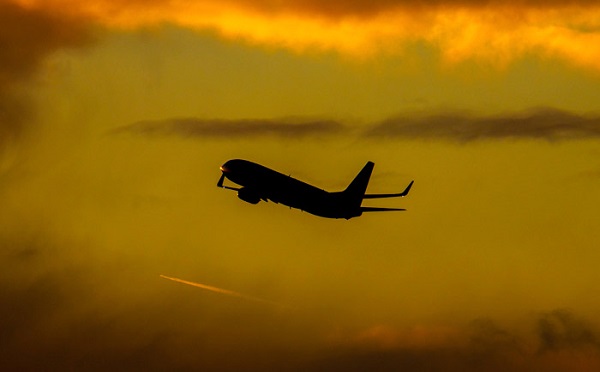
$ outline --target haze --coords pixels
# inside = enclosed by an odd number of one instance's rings
[[[400,370],[413,367],[421,371],[596,371],[600,366],[600,313],[598,271],[600,156],[599,7],[590,1],[510,2],[437,1],[429,5],[408,1],[332,2],[326,7],[315,1],[267,2],[126,2],[115,0],[77,2],[1,0],[0,5],[0,311],[0,367],[4,370]],[[414,178],[410,197],[368,204],[408,209],[399,214],[372,214],[348,221],[324,219],[269,203],[250,205],[216,187],[220,165],[232,158],[249,159],[327,190],[342,190],[369,159],[376,164],[368,193],[400,192]],[[241,295],[229,296],[162,279],[159,274]]]

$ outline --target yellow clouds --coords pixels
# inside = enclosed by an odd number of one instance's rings
[[[600,6],[588,1],[563,2],[557,1],[542,3],[535,1],[508,2],[498,1],[480,5],[474,1],[437,1],[425,6],[419,2],[386,0],[370,2],[362,1],[341,2],[291,1],[219,1],[163,0],[141,1],[105,0],[78,2],[63,0],[12,0],[23,6],[31,8],[49,8],[54,11],[88,17],[109,27],[134,28],[169,23],[200,30],[213,30],[228,38],[239,38],[256,44],[286,48],[297,52],[312,51],[335,51],[343,54],[362,58],[384,53],[398,53],[409,43],[424,42],[438,47],[445,62],[454,63],[474,58],[500,67],[528,53],[567,60],[577,65],[600,71]]]
[[[586,9],[575,6],[545,9],[523,7],[519,8],[508,7],[479,9],[464,9],[437,13],[432,29],[424,39],[439,46],[446,61],[457,62],[472,58],[486,61],[498,65],[503,65],[528,53],[533,53],[548,57],[558,57],[578,65],[600,70],[600,7],[590,7]]]

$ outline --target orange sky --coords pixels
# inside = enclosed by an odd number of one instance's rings
[[[110,27],[135,28],[171,23],[200,30],[214,30],[229,38],[238,38],[261,45],[272,45],[300,52],[309,50],[324,51],[330,50],[361,58],[382,53],[399,53],[407,43],[424,42],[437,46],[446,62],[453,63],[474,58],[493,65],[502,66],[528,53],[565,60],[576,65],[595,70],[599,70],[600,50],[599,27],[600,11],[595,2],[586,1],[552,2],[527,1],[517,2],[496,1],[484,6],[468,1],[440,1],[427,6],[409,1],[366,1],[323,3],[311,1],[271,2],[223,1],[165,1],[139,2],[111,0],[72,3],[64,0],[42,1],[22,0],[15,2],[31,9],[37,9],[76,18],[86,18]]]
[[[438,1],[424,5],[409,1],[227,1],[82,1],[0,1],[0,330],[0,369],[13,370],[335,370],[403,369],[458,371],[596,371],[600,365],[598,279],[599,150],[598,10],[592,1],[504,2]],[[369,159],[376,164],[368,192],[399,192],[414,178],[411,194],[402,200],[370,201],[369,205],[406,208],[406,213],[366,215],[349,221],[324,219],[271,203],[246,204],[230,191],[216,188],[220,165],[233,157],[252,160],[330,191],[343,189]],[[160,274],[236,295],[228,296],[160,279]]]

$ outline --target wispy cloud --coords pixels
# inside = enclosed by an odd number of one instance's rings
[[[366,131],[366,136],[374,138],[444,140],[462,142],[469,142],[478,140],[517,139],[541,139],[551,141],[591,138],[600,138],[600,116],[582,115],[550,108],[546,108],[519,113],[512,113],[490,116],[476,116],[464,113],[451,113],[431,115],[411,115],[399,116],[388,119],[374,126]]]
[[[191,118],[172,119],[153,121],[142,121],[113,130],[112,134],[120,134],[131,133],[150,136],[171,136],[206,138],[236,138],[245,137],[268,136],[283,138],[301,138],[309,136],[325,136],[345,132],[346,128],[343,124],[333,120],[291,118],[287,119],[252,119],[230,120],[217,119],[213,120],[206,120]]]
[[[114,129],[111,134],[134,134],[153,137],[176,136],[187,138],[223,138],[230,139],[263,137],[300,139],[309,137],[314,138],[358,137],[374,140],[434,140],[464,143],[485,140],[536,140],[559,141],[600,138],[600,115],[585,115],[549,108],[544,108],[515,113],[509,113],[487,116],[479,116],[467,113],[413,114],[398,115],[378,123],[368,123],[358,127],[334,120],[305,118],[281,119],[204,120],[191,118],[185,119],[171,119],[155,121],[142,121]]]

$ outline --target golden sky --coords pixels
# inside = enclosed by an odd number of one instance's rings
[[[600,8],[592,1],[396,1],[133,1],[1,0],[0,5],[0,239],[0,369],[15,370],[335,370],[528,371],[596,371],[600,366],[599,240],[600,132]],[[249,159],[331,191],[343,189],[369,159],[376,164],[368,192],[399,192],[414,178],[412,193],[402,200],[369,201],[371,205],[407,208],[407,213],[371,214],[347,221],[324,219],[271,203],[246,204],[232,192],[216,188],[220,165],[232,158]]]

